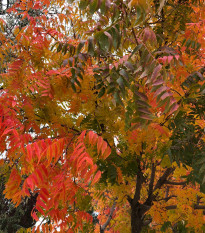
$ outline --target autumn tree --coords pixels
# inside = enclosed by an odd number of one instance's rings
[[[33,228],[34,221],[30,221],[30,226],[20,225],[29,231],[60,232],[157,232],[204,232],[205,177],[204,172],[205,165],[204,120],[205,101],[204,64],[204,3],[196,0],[143,1],[139,0],[124,1],[120,0],[54,1],[36,1],[26,0],[15,2],[5,13],[14,15],[21,22],[11,29],[11,35],[6,32],[8,23],[6,19],[0,19],[1,32],[0,63],[1,73],[0,120],[1,178],[5,183],[3,207],[8,203],[16,206],[16,211],[27,203],[27,208],[34,220],[41,224]]]

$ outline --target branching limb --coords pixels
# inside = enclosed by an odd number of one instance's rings
[[[186,185],[187,183],[187,181],[176,182],[167,180],[166,179],[165,184],[176,185]]]
[[[153,162],[152,167],[152,169],[151,174],[149,186],[148,196],[152,195],[153,191],[153,190],[154,181],[156,168]]]
[[[110,212],[110,213],[106,222],[101,226],[100,227],[100,233],[104,233],[106,228],[109,224],[113,216],[114,211],[116,206],[116,201],[115,201],[112,206]]]
[[[172,168],[167,168],[164,172],[162,176],[160,177],[155,186],[154,189],[152,187],[152,192],[150,193],[149,194],[147,199],[144,204],[149,205],[151,206],[153,201],[156,199],[157,194],[154,195],[153,193],[158,189],[159,189],[164,185],[167,180],[167,179],[172,173],[175,169],[175,168],[170,167]],[[150,183],[152,183],[151,180]]]
[[[201,210],[199,209],[204,210],[205,210],[205,205],[199,205],[195,204],[194,207],[195,210],[198,210],[196,209]],[[165,208],[166,210],[170,210],[177,209],[177,205],[169,205],[171,206],[166,206]]]
[[[162,201],[162,200],[167,202],[169,200],[172,198],[177,197],[176,195],[172,195],[161,199],[158,200],[161,201]]]
[[[135,192],[134,197],[132,201],[132,204],[135,205],[137,204],[140,199],[140,196],[142,185],[145,180],[143,176],[143,175],[140,164],[140,160],[139,159],[137,160],[138,164],[138,168],[136,182]]]
[[[205,205],[199,205],[195,204],[194,207],[194,209],[202,209],[200,210],[204,209],[205,211]]]
[[[171,176],[172,172],[176,169],[172,167],[168,168],[167,168],[164,173],[159,179],[156,185],[155,186],[155,187],[153,191],[154,191],[161,188],[165,183],[166,182],[168,177],[169,177],[170,174]]]
[[[148,225],[152,222],[152,218],[144,220],[143,225],[146,226]]]

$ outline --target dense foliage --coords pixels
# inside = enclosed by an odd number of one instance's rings
[[[205,7],[203,2],[196,0],[119,0],[41,1],[25,0],[8,3],[5,9],[0,3],[0,44],[0,83],[1,87],[0,102],[0,144],[1,156],[0,160],[1,192],[0,209],[5,209],[0,222],[1,231],[35,232],[121,232],[205,232],[204,220],[205,200],[205,139],[204,135],[205,85],[204,41]],[[27,221],[20,220],[29,214],[32,218],[28,217]]]

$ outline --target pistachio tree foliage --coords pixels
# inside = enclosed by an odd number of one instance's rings
[[[22,232],[123,232],[204,232],[205,188],[205,139],[204,135],[205,85],[204,79],[205,67],[204,59],[205,7],[203,1],[195,0],[83,0],[79,1],[47,0],[38,1],[30,0],[21,0],[16,2],[3,12],[5,17],[0,18],[0,83],[1,87],[0,102],[0,148],[1,152],[0,171],[3,192],[1,204],[5,209],[5,221],[1,230],[8,229],[10,215],[8,205],[12,205],[15,213],[20,209],[22,213],[31,214],[33,220],[29,219],[28,224],[21,224],[19,218],[15,231]],[[6,17],[12,16],[19,21],[11,27]]]

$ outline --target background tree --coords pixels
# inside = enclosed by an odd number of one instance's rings
[[[37,222],[41,215],[43,219],[37,231],[42,227],[43,232],[56,232],[58,227],[63,231],[72,232],[79,230],[83,232],[137,232],[153,230],[162,231],[175,231],[182,229],[189,231],[203,232],[204,186],[204,103],[203,13],[204,4],[197,1],[98,1],[72,1],[68,3],[61,1],[45,1],[18,1],[6,12],[11,13],[23,23],[12,29],[12,38],[6,34],[7,21],[1,20],[1,94],[0,98],[1,124],[0,133],[1,137],[2,169],[2,176],[6,181],[4,194],[6,199],[11,200],[17,206],[29,197],[37,196],[32,215]],[[99,212],[99,219],[94,227],[91,214],[93,210]],[[198,28],[202,28],[196,38]]]

